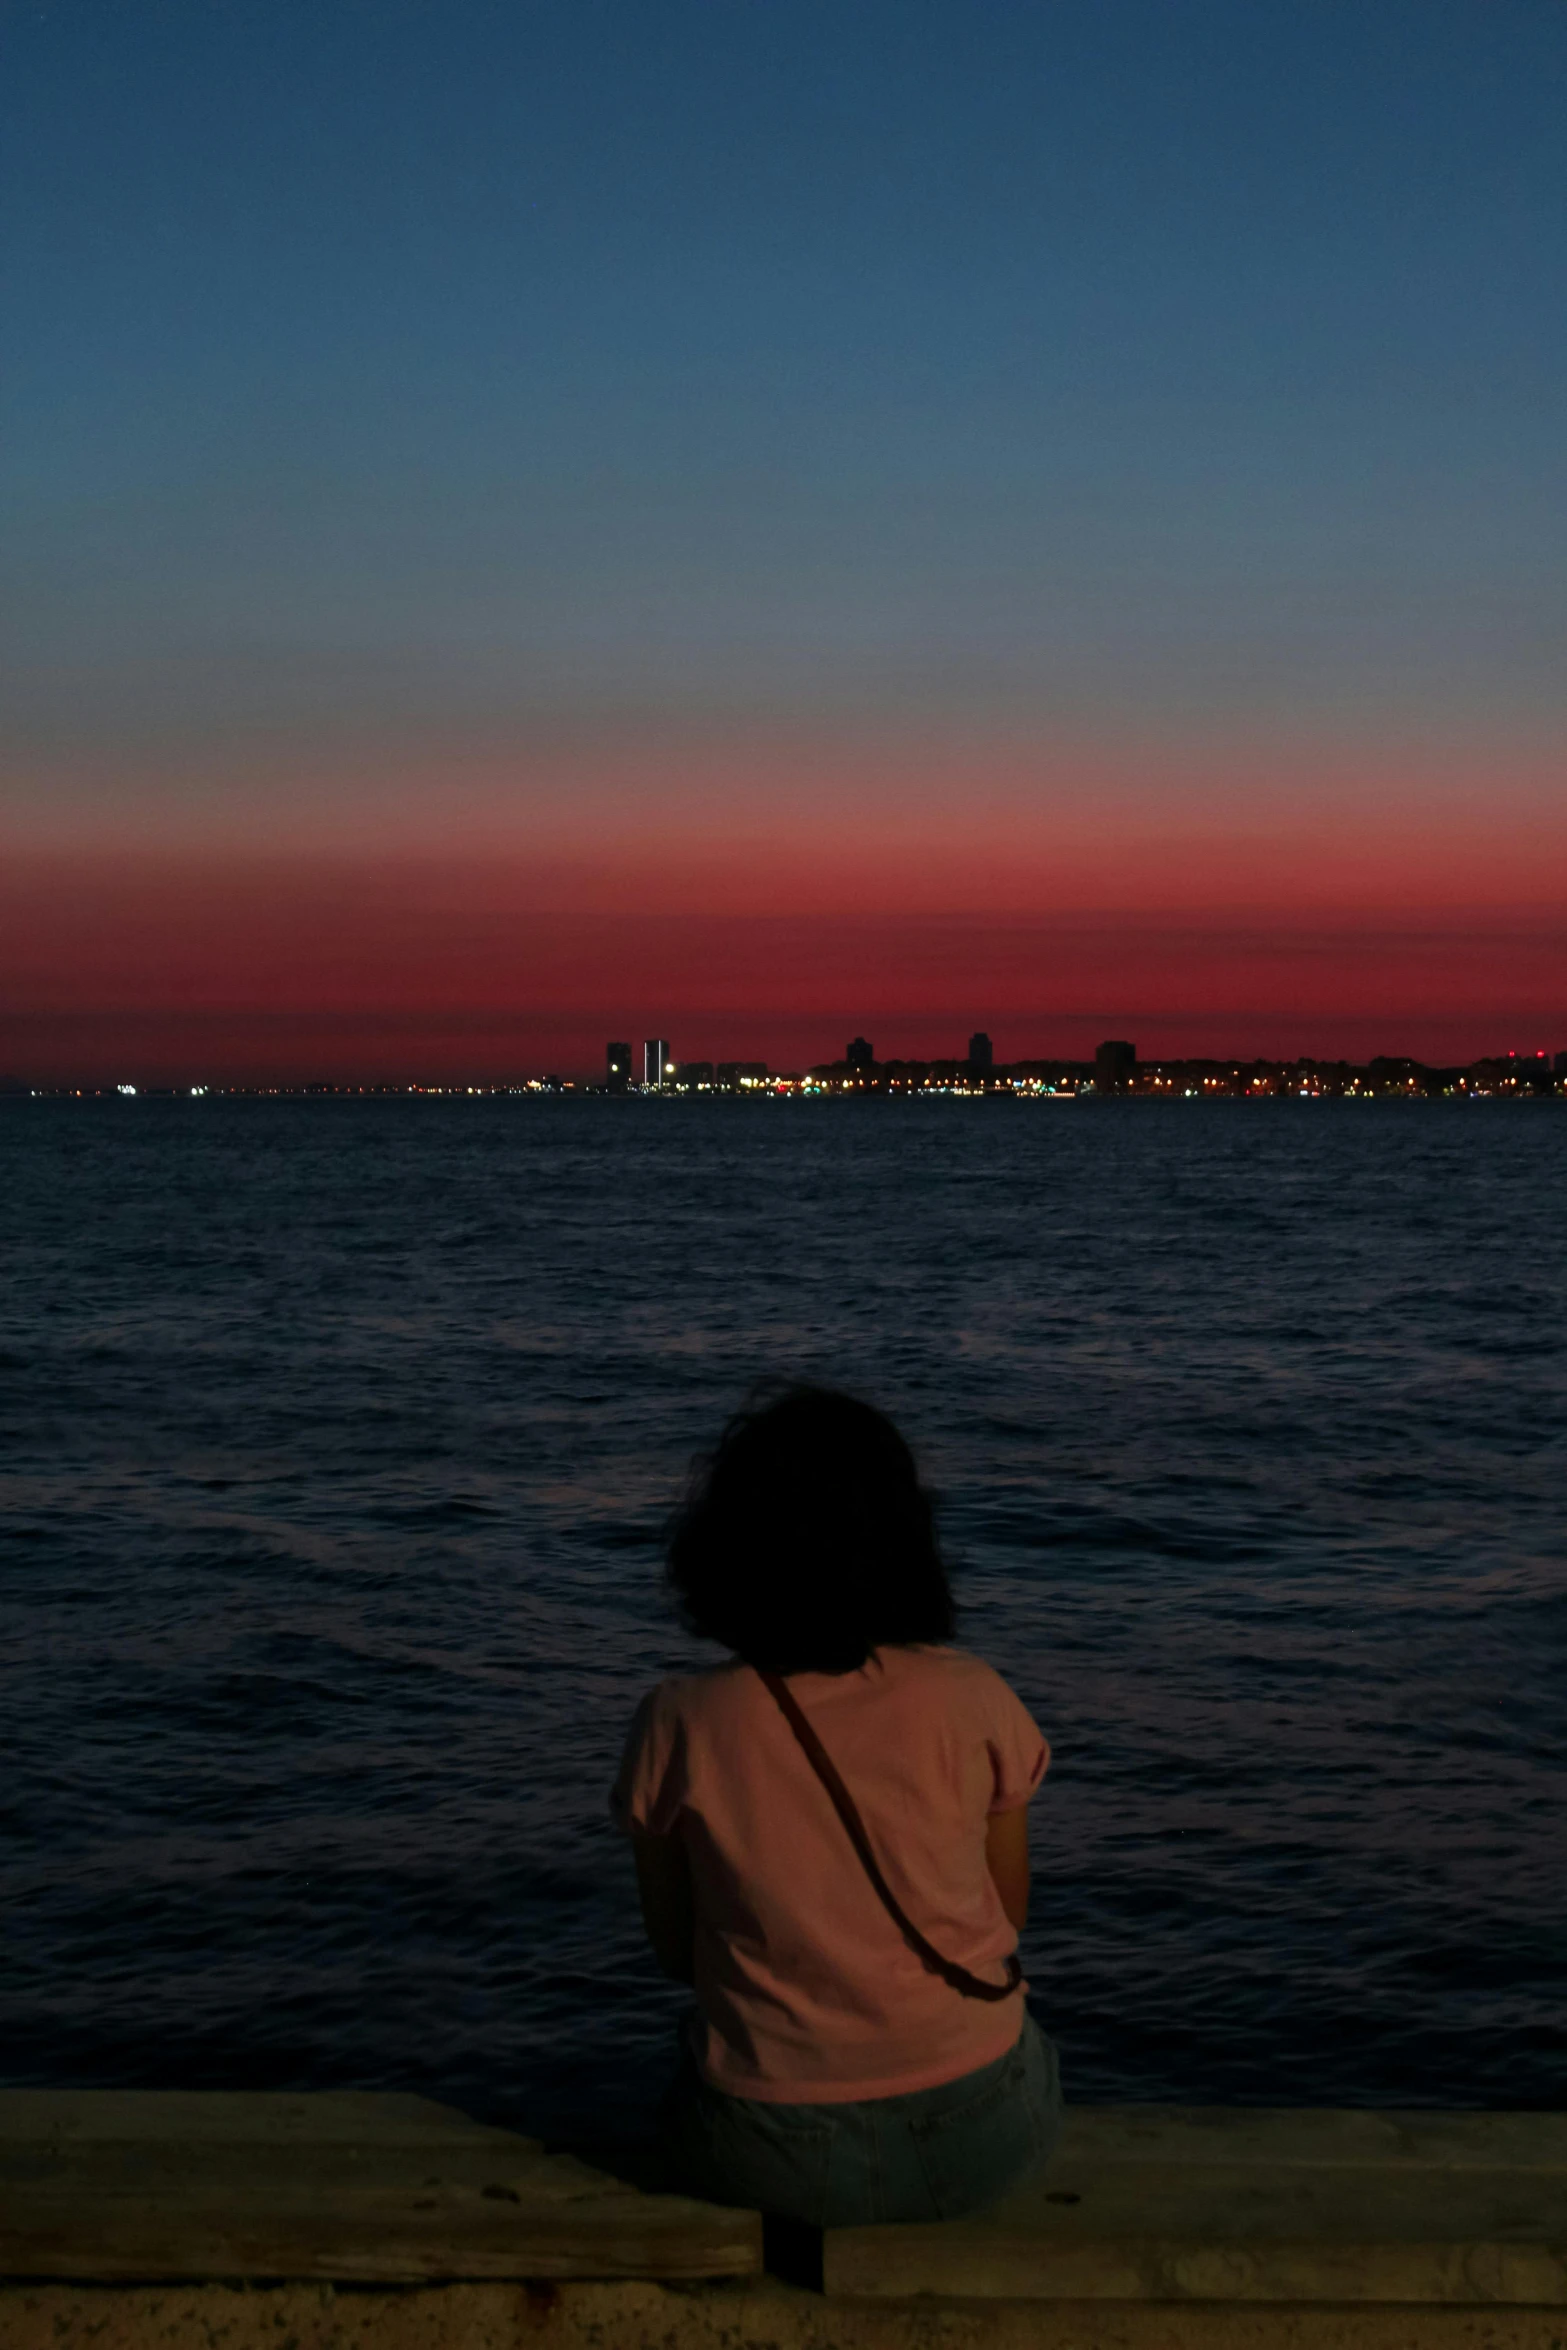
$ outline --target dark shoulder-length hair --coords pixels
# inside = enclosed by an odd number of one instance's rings
[[[750,1404],[728,1421],[715,1452],[695,1464],[686,1501],[670,1532],[667,1573],[689,1627],[765,1671],[845,1673],[860,1668],[879,1647],[940,1643],[953,1637],[954,1608],[936,1536],[933,1510],[908,1446],[886,1415],[855,1397],[821,1387],[796,1384]]]

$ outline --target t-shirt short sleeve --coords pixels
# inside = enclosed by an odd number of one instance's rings
[[[633,1718],[610,1797],[611,1817],[624,1834],[636,1829],[652,1835],[673,1834],[686,1796],[685,1737],[672,1683],[664,1681],[641,1701]]]
[[[993,1774],[993,1792],[989,1807],[991,1815],[1017,1809],[1030,1801],[1050,1763],[1050,1746],[1026,1709],[999,1675],[993,1675],[986,1738]]]

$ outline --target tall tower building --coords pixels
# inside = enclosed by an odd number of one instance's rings
[[[994,1073],[994,1053],[991,1039],[986,1032],[976,1032],[970,1035],[967,1060],[970,1076],[987,1079]]]
[[[672,1075],[674,1066],[669,1041],[663,1038],[645,1039],[643,1050],[643,1086],[650,1089],[661,1089]]]
[[[628,1091],[631,1081],[633,1059],[631,1043],[624,1041],[610,1041],[606,1048],[607,1090],[612,1093],[623,1094]]]

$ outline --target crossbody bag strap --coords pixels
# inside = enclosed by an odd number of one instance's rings
[[[779,1707],[795,1737],[830,1798],[878,1898],[924,1964],[964,1996],[995,2003],[1011,1996],[1022,1981],[1022,1968],[1015,1950],[1007,1957],[1005,1983],[990,1983],[942,1955],[910,1920],[884,1877],[857,1806],[818,1736],[781,1674],[758,1669],[760,1678]]]

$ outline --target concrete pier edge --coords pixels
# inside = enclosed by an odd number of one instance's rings
[[[765,2274],[758,2216],[670,2197],[413,2095],[0,2091],[0,2350],[638,2350],[1335,2350],[1567,2350],[1567,2115],[1147,2107],[1077,2109],[1046,2175],[991,2211],[946,2224],[828,2230],[819,2293]]]

